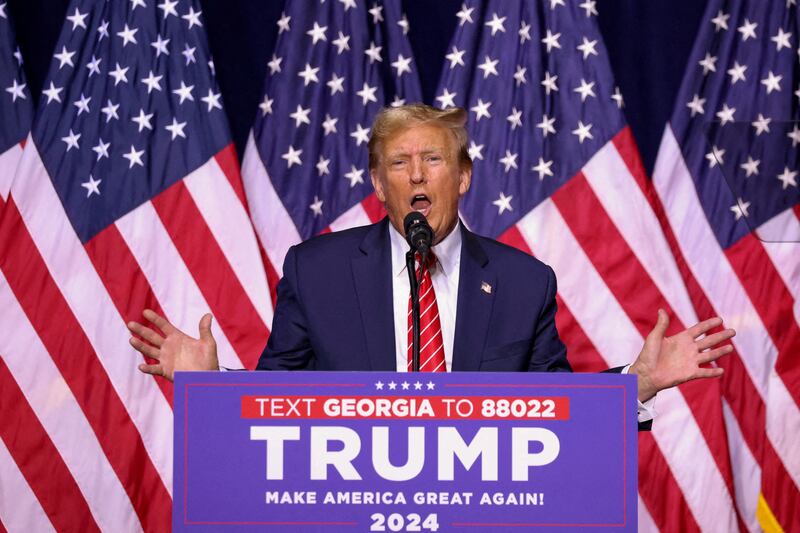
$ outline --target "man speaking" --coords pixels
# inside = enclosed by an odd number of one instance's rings
[[[264,370],[408,370],[411,364],[410,282],[405,259],[407,248],[403,221],[410,212],[422,213],[433,231],[432,248],[423,264],[416,263],[420,302],[420,370],[425,371],[570,371],[566,350],[556,331],[556,278],[551,268],[523,252],[469,232],[458,220],[458,201],[470,188],[472,163],[467,151],[466,112],[462,109],[443,110],[417,104],[384,109],[376,117],[369,145],[370,176],[378,198],[384,205],[389,216],[377,224],[320,236],[291,248],[286,256],[270,338],[256,368]],[[732,345],[719,345],[735,335],[730,328],[704,337],[706,332],[723,324],[720,318],[707,319],[670,338],[663,337],[669,323],[665,312],[659,309],[657,322],[629,371],[638,375],[638,398],[644,403],[661,390],[693,379],[720,376],[724,370],[699,366],[732,351]],[[211,314],[200,320],[199,340],[188,336],[148,309],[143,315],[161,332],[131,321],[131,346],[158,363],[139,365],[142,372],[172,379],[176,370],[217,370],[216,346],[210,330]]]

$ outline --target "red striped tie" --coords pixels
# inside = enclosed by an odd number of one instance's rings
[[[420,302],[420,371],[427,372],[445,372],[446,370],[439,312],[435,294],[431,279],[430,270],[437,263],[434,254],[430,251],[425,265],[419,265],[421,255],[417,254],[417,279],[419,279],[420,269],[422,267],[423,275],[419,286]],[[409,296],[408,327],[408,370],[412,371],[413,337],[411,307],[411,299]]]

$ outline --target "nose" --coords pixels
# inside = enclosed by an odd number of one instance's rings
[[[412,158],[410,166],[410,179],[411,183],[416,184],[420,184],[426,181],[425,171],[421,159],[417,158]]]

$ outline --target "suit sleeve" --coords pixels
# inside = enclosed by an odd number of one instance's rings
[[[544,302],[537,318],[535,334],[533,341],[533,346],[528,371],[539,372],[568,372],[572,370],[566,356],[566,347],[560,339],[556,326],[555,319],[557,308],[556,298],[557,288],[556,278],[553,269],[547,266],[547,281]]]
[[[314,356],[309,337],[307,320],[298,288],[297,261],[297,255],[294,246],[288,252],[285,259],[283,269],[283,276],[278,285],[277,292],[277,302],[271,332],[267,345],[260,358],[256,370],[314,370]]]

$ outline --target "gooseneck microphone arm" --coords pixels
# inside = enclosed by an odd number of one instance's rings
[[[420,372],[420,324],[419,281],[416,275],[416,263],[415,259],[416,253],[420,253],[421,257],[420,265],[420,274],[426,264],[427,256],[434,239],[434,234],[424,215],[414,210],[404,218],[404,229],[407,241],[411,248],[406,254],[406,264],[409,280],[411,296],[412,336],[412,372]]]

